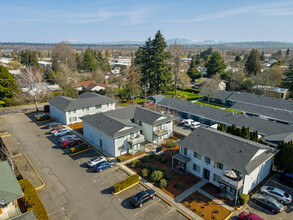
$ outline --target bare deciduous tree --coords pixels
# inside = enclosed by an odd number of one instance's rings
[[[276,86],[276,87],[280,86],[281,83],[283,78],[285,77],[284,74],[284,69],[276,65],[272,67],[271,67],[268,73],[268,77],[269,83],[271,86]]]
[[[200,89],[201,89],[204,94],[208,97],[208,104],[211,97],[216,97],[218,93],[219,89],[219,84],[221,81],[219,74],[215,75],[211,78],[206,79],[204,83],[203,84]]]
[[[178,85],[180,85],[181,89],[181,96],[183,92],[183,91],[187,86],[188,85],[190,84],[190,77],[185,73],[181,73],[178,77]]]
[[[52,69],[59,72],[61,65],[65,65],[67,66],[72,70],[76,70],[76,56],[74,50],[73,51],[68,42],[61,42],[54,47],[52,51]]]

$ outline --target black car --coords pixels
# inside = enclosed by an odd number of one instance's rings
[[[151,199],[154,199],[156,195],[156,192],[155,191],[151,189],[146,189],[148,190],[142,191],[133,196],[130,201],[133,206],[136,207],[142,207],[143,203],[144,203]]]

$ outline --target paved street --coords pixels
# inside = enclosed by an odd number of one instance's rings
[[[11,144],[13,149],[26,154],[34,165],[45,183],[45,187],[38,191],[39,195],[47,210],[50,219],[186,219],[174,209],[158,198],[148,202],[141,208],[135,209],[128,203],[131,196],[145,188],[139,184],[115,196],[111,192],[111,186],[115,183],[126,178],[128,175],[116,167],[111,168],[100,173],[94,173],[92,169],[87,167],[85,163],[87,160],[97,154],[94,150],[90,150],[71,157],[68,154],[68,149],[60,149],[57,139],[51,136],[46,129],[42,129],[42,124],[37,124],[25,115],[22,114],[4,115],[0,124],[1,130],[7,129],[12,133],[11,140]]]

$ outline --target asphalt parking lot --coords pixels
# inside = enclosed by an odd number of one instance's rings
[[[0,127],[12,133],[11,139],[13,144],[12,148],[17,149],[20,153],[24,153],[28,156],[45,183],[45,187],[38,191],[40,197],[48,213],[50,219],[152,219],[187,219],[158,197],[145,203],[142,208],[134,208],[130,205],[129,201],[132,196],[138,192],[145,189],[142,185],[138,184],[115,196],[111,193],[113,184],[126,178],[128,175],[117,167],[110,168],[100,173],[93,172],[93,169],[86,166],[86,162],[92,157],[98,154],[95,150],[89,150],[73,156],[69,156],[68,149],[61,149],[58,140],[59,139],[49,134],[49,130],[42,127],[48,122],[34,123],[32,114],[30,117],[23,114],[11,114],[3,116]]]
[[[293,204],[285,205],[286,210],[281,213],[277,214],[274,214],[270,212],[270,211],[258,205],[251,201],[249,201],[241,210],[237,211],[234,212],[233,215],[232,219],[236,219],[236,216],[243,211],[245,211],[249,213],[252,212],[267,220],[267,219],[278,220],[282,219],[285,220],[293,219]],[[285,191],[293,196],[293,188],[284,185],[280,183],[276,175],[273,178],[268,181],[265,185],[267,185],[279,188]]]

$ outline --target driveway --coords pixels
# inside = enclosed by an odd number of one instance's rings
[[[12,133],[11,140],[11,149],[27,155],[46,184],[44,188],[40,189],[38,193],[48,213],[50,219],[153,219],[186,219],[174,209],[158,198],[145,204],[141,209],[135,209],[128,205],[130,197],[145,188],[139,184],[115,196],[111,192],[111,188],[113,184],[126,178],[126,174],[116,167],[111,168],[106,170],[101,173],[94,173],[92,169],[88,168],[85,163],[90,158],[98,154],[93,150],[86,151],[71,157],[68,154],[68,149],[60,149],[58,139],[49,134],[47,129],[42,128],[43,123],[37,124],[24,114],[12,114],[3,116],[0,126],[2,130],[6,129]]]

